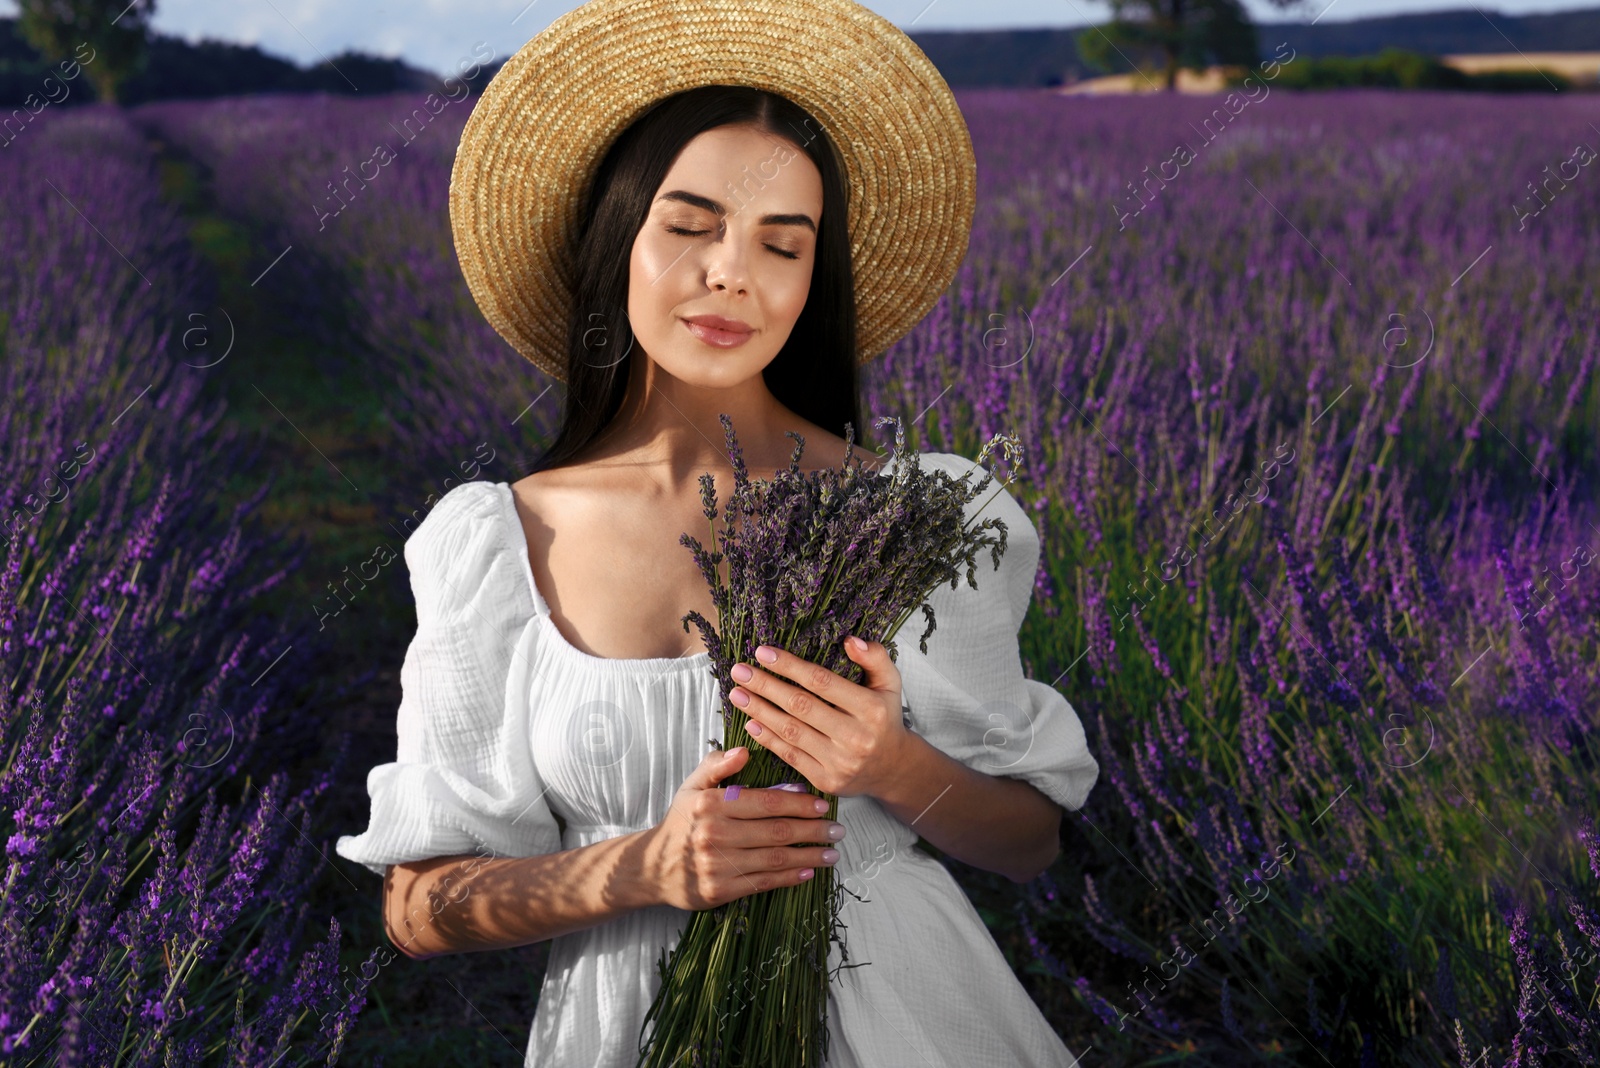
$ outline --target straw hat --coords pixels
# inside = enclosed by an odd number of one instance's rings
[[[465,125],[452,172],[448,201],[456,250],[468,287],[490,323],[519,353],[563,382],[575,248],[587,188],[605,153],[620,133],[655,102],[678,91],[714,84],[744,85],[780,94],[813,114],[841,152],[849,191],[847,220],[857,300],[858,351],[864,363],[904,336],[939,299],[965,255],[975,204],[976,166],[967,126],[948,87],[926,55],[896,26],[852,0],[589,0],[529,40],[490,81]]]

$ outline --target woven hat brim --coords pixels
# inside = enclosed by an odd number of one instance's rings
[[[857,300],[857,348],[864,363],[910,332],[948,286],[967,250],[976,197],[976,163],[967,126],[949,88],[925,54],[896,26],[852,0],[672,0],[594,0],[558,18],[513,55],[489,83],[465,125],[452,171],[449,198],[452,231],[463,276],[488,321],[520,354],[563,382],[573,263],[585,194],[601,159],[619,134],[656,101],[679,91],[712,84],[745,85],[781,94],[813,114],[840,151],[849,189],[847,220]]]

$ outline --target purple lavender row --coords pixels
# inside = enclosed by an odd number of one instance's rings
[[[231,508],[219,505],[214,490],[246,469],[244,445],[198,397],[208,350],[194,319],[214,312],[176,210],[162,200],[160,174],[139,132],[114,108],[86,107],[52,114],[0,156],[8,209],[0,217],[0,288],[9,296],[0,335],[4,450],[0,455],[0,818],[4,819],[4,876],[0,886],[0,1059],[15,1065],[302,1064],[334,1055],[363,1000],[364,983],[340,984],[336,920],[323,936],[308,928],[303,891],[323,863],[310,833],[312,809],[328,778],[296,790],[278,769],[288,763],[278,710],[311,642],[259,617],[258,601],[297,561],[250,518],[268,486]]]

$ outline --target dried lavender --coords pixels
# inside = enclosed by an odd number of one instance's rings
[[[954,588],[964,568],[969,586],[976,588],[977,554],[987,547],[995,570],[1006,547],[1006,524],[995,517],[968,525],[965,507],[993,481],[987,472],[975,483],[920,469],[915,452],[906,459],[904,426],[890,416],[874,424],[895,423],[893,475],[864,471],[854,457],[853,427],[847,426],[843,467],[803,473],[798,469],[805,441],[798,433],[790,464],[769,479],[750,479],[731,421],[721,416],[736,486],[722,509],[723,530],[716,530],[717,498],[712,475],[701,476],[702,505],[711,529],[712,550],[687,533],[681,537],[710,585],[721,627],[693,610],[682,619],[699,627],[723,701],[724,747],[747,746],[751,759],[729,781],[757,788],[804,781],[799,773],[749,736],[747,714],[729,701],[732,665],[753,661],[756,646],[770,644],[859,682],[863,670],[843,652],[845,636],[871,636],[897,656],[893,637],[919,605],[927,622],[918,646],[925,653],[937,620],[926,598],[944,582]],[[831,942],[840,944],[840,971],[849,959],[838,918],[840,901],[832,870],[824,867],[808,882],[740,899],[693,915],[671,956],[657,964],[662,984],[641,1028],[641,1065],[755,1065],[789,1068],[823,1065],[828,1047],[826,963]],[[1021,448],[1015,438],[999,434],[980,450],[979,464],[998,446],[1014,470]],[[828,818],[837,819],[837,796],[821,794],[830,804]]]

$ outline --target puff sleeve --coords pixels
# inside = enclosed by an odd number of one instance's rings
[[[916,641],[926,624],[920,611],[914,611],[895,636],[903,694],[910,707],[911,728],[944,753],[985,774],[1025,780],[1068,811],[1081,808],[1098,777],[1099,766],[1088,749],[1082,724],[1072,705],[1051,685],[1024,677],[1017,637],[1031,599],[1041,549],[1037,530],[1018,500],[995,480],[966,505],[969,525],[996,516],[1007,525],[1007,547],[996,570],[987,551],[977,554],[976,589],[968,586],[964,569],[954,590],[944,583],[928,597],[938,624],[923,655]],[[936,462],[954,479],[970,473],[974,483],[985,474],[980,464],[955,454],[929,453],[918,463]]]
[[[501,485],[469,481],[445,493],[404,545],[419,625],[402,663],[396,761],[371,768],[366,781],[372,810],[365,833],[338,838],[335,851],[381,875],[389,864],[453,855],[526,856],[558,851],[561,836],[533,763],[526,724],[527,656],[518,643],[532,632],[533,598],[505,532]]]

